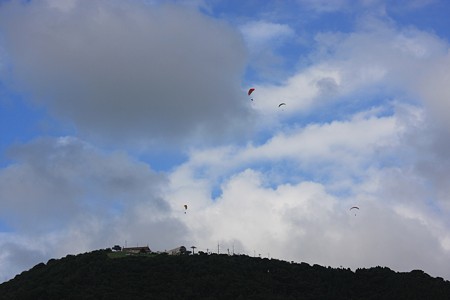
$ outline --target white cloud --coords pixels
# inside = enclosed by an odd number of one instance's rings
[[[292,38],[295,34],[294,30],[285,24],[270,23],[263,21],[252,21],[241,26],[241,30],[247,43],[252,51],[257,51],[262,48],[269,46],[273,47],[273,43],[279,43],[288,38]]]
[[[269,22],[262,20],[257,21],[253,21],[243,24],[240,29],[247,45],[249,52],[249,66],[258,71],[258,76],[268,78],[272,78],[273,82],[279,68],[285,61],[282,54],[277,51],[287,44],[291,43],[297,39],[295,31],[289,25]]]
[[[223,195],[208,207],[195,207],[184,216],[186,226],[190,228],[189,234],[197,247],[203,251],[215,251],[218,242],[222,252],[240,245],[235,251],[241,253],[266,256],[325,265],[350,267],[354,268],[380,265],[387,266],[399,271],[409,271],[415,268],[421,268],[433,275],[448,277],[448,271],[439,261],[449,261],[449,253],[442,245],[448,237],[442,229],[437,235],[434,227],[418,218],[400,212],[387,201],[368,195],[358,194],[348,198],[334,196],[326,192],[327,187],[318,183],[304,181],[292,185],[284,184],[271,188],[264,185],[264,174],[247,169],[223,184]],[[348,209],[357,203],[361,208],[356,216]],[[422,213],[422,217],[430,220],[430,213]],[[415,205],[408,204],[409,209],[415,210]]]
[[[305,6],[317,12],[322,13],[332,12],[342,10],[348,9],[350,8],[350,4],[348,0],[337,0],[333,1],[321,0],[298,0],[298,3],[303,6]]]
[[[344,101],[351,101],[359,105],[369,102],[365,98],[373,99],[374,95],[380,98],[379,102],[398,97],[412,103],[420,101],[444,124],[448,125],[448,113],[446,97],[450,94],[448,87],[449,43],[433,34],[411,28],[400,29],[372,17],[360,23],[359,30],[349,34],[325,32],[316,34],[317,52],[310,54],[311,65],[301,69],[295,74],[278,84],[261,84],[255,86],[254,99],[254,107],[266,120],[268,126],[274,126],[278,120],[285,120],[299,115],[304,117]],[[276,108],[281,101],[287,104],[285,111],[281,114]],[[330,115],[330,119],[334,120],[334,115]]]
[[[256,85],[254,95],[254,108],[265,117],[272,117],[276,119],[292,115],[296,113],[308,111],[312,107],[318,104],[313,102],[321,98],[319,97],[334,95],[339,92],[341,77],[339,70],[329,68],[325,66],[316,66],[295,75],[288,79],[281,85]],[[280,109],[277,109],[278,105],[283,102],[286,103],[286,112],[280,115]],[[268,120],[270,125],[270,118]]]
[[[386,15],[386,10],[404,11],[420,9],[436,2],[436,0],[427,0],[395,1],[375,0],[356,0],[352,1],[346,0],[336,0],[332,1],[324,0],[297,0],[298,4],[320,14],[339,12],[355,12],[362,9],[373,13],[378,13],[382,15]]]
[[[296,169],[296,174],[319,174],[325,171],[328,176],[335,176],[339,174],[341,178],[356,172],[361,172],[360,168],[365,167],[373,161],[378,162],[389,155],[398,143],[398,136],[403,134],[404,129],[395,117],[378,117],[371,115],[361,117],[358,113],[353,119],[346,121],[337,121],[327,124],[311,124],[303,128],[295,128],[274,133],[272,138],[260,145],[249,144],[242,147],[223,147],[192,152],[190,158],[175,174],[182,171],[184,175],[190,169],[190,176],[202,176],[217,179],[237,171],[241,171],[246,168],[257,165],[265,165],[275,169],[278,164],[289,162],[284,168],[287,173],[283,175],[283,167],[279,170],[281,178],[290,174],[292,168]]]

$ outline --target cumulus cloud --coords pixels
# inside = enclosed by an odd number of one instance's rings
[[[430,189],[430,177],[420,175],[410,163],[416,156],[407,153],[415,148],[407,143],[410,132],[404,129],[421,121],[416,119],[417,109],[411,107],[397,113],[397,119],[387,118],[361,120],[356,117],[352,122],[314,128],[315,133],[310,136],[304,132],[284,137],[276,142],[272,140],[246,153],[250,149],[218,149],[214,152],[192,154],[190,164],[184,165],[170,176],[184,177],[183,185],[173,185],[174,198],[181,197],[192,185],[196,186],[197,197],[187,197],[191,208],[184,221],[189,230],[188,234],[201,250],[215,251],[218,243],[222,252],[232,249],[239,253],[276,257],[290,260],[356,268],[380,265],[403,271],[419,268],[435,276],[450,276],[442,261],[450,260],[447,214],[434,198],[435,192],[443,188]],[[281,181],[276,181],[270,169],[275,168],[288,156],[292,147],[292,157],[287,161],[297,169],[294,174],[311,169],[322,175],[335,171],[333,180],[309,180],[304,177],[298,177],[286,184],[286,172]],[[212,188],[211,181],[218,180],[217,172],[233,165],[236,161],[239,167],[222,181],[220,195],[211,203],[209,193]],[[353,143],[341,142],[347,146],[345,151],[332,151],[338,148],[340,138],[346,139],[345,135],[339,135],[340,130],[354,136]],[[309,150],[303,147],[313,135],[323,146]],[[263,158],[269,162],[270,168],[257,170],[253,161]],[[355,205],[361,208],[355,215],[348,209]],[[266,150],[274,144],[280,145],[273,151]],[[330,168],[319,168],[321,160]],[[342,188],[343,183],[347,189],[345,193],[338,193]],[[353,165],[360,157],[365,163]],[[379,159],[380,151],[387,160]],[[370,133],[374,128],[378,128],[377,133]],[[403,160],[398,156],[410,156]],[[392,157],[399,160],[390,163]],[[215,164],[216,168],[205,170]],[[316,149],[330,149],[323,152]],[[276,174],[281,175],[278,168]]]
[[[314,63],[303,69],[280,85],[262,85],[256,87],[259,93],[254,106],[269,117],[274,116],[283,120],[274,109],[280,99],[288,99],[289,114],[314,113],[317,109],[335,107],[333,102],[360,101],[360,105],[348,112],[344,120],[337,121],[333,111],[329,113],[330,123],[287,126],[273,130],[270,138],[260,144],[249,144],[243,147],[223,147],[190,153],[189,160],[170,176],[184,179],[183,185],[174,185],[174,197],[180,197],[190,181],[202,190],[200,201],[192,199],[194,210],[186,222],[192,237],[204,248],[212,248],[219,243],[223,249],[239,245],[240,251],[251,255],[260,254],[327,265],[356,267],[381,265],[404,271],[419,268],[435,276],[450,277],[442,262],[450,260],[448,228],[448,173],[448,111],[444,97],[448,97],[447,76],[448,43],[433,34],[411,28],[403,29],[374,20],[368,20],[357,32],[350,34],[323,33],[317,36],[318,52],[311,56]],[[207,206],[215,181],[219,181],[221,191],[211,204]],[[353,204],[362,207],[356,216],[348,210]],[[379,107],[374,107],[369,97],[377,97]]]
[[[57,2],[33,1],[25,3],[15,2],[3,3],[0,13],[0,28],[4,37],[2,45],[7,52],[17,88],[25,88],[59,118],[72,121],[83,135],[112,140],[145,142],[159,140],[173,141],[201,138],[205,141],[222,141],[235,135],[243,136],[246,129],[250,128],[251,111],[243,105],[240,84],[245,65],[245,48],[239,33],[223,22],[211,19],[183,6],[150,4],[138,1],[73,1]]]
[[[356,194],[349,197],[337,197],[327,192],[327,186],[315,182],[305,181],[294,184],[281,184],[275,187],[265,186],[265,174],[247,169],[229,179],[223,186],[223,193],[214,203],[207,207],[198,207],[193,200],[193,209],[188,212],[185,221],[190,230],[190,235],[201,251],[216,251],[217,243],[222,252],[233,249],[238,253],[267,256],[332,266],[337,267],[341,265],[354,268],[380,265],[389,266],[395,270],[408,271],[414,268],[420,268],[434,275],[448,277],[448,271],[440,262],[448,259],[449,252],[441,245],[447,236],[442,226],[437,232],[434,224],[425,223],[415,215],[407,215],[393,206],[388,202],[366,193]],[[362,208],[355,214],[348,209],[356,204]],[[422,211],[422,216],[429,220],[433,215]],[[410,209],[415,210],[415,205],[406,205]]]
[[[361,32],[348,35],[322,35],[318,37],[319,43],[329,50],[321,52],[331,69],[335,69],[340,78],[338,88],[342,96],[361,91],[359,98],[373,93],[373,86],[384,86],[383,97],[395,95],[397,103],[395,113],[398,117],[397,121],[403,128],[399,144],[400,146],[396,161],[403,163],[406,176],[421,178],[422,185],[429,185],[429,190],[425,197],[433,199],[432,202],[439,201],[442,210],[448,204],[447,190],[441,181],[449,171],[445,153],[449,146],[448,135],[450,131],[448,102],[446,99],[450,96],[449,85],[449,42],[432,34],[413,28],[400,29],[374,20],[368,20]],[[411,172],[407,171],[411,166],[415,167]],[[406,188],[401,192],[408,193]]]
[[[303,117],[325,111],[337,104],[345,104],[345,101],[353,101],[347,107],[348,109],[353,103],[356,109],[364,109],[373,104],[364,98],[378,97],[378,103],[391,100],[396,97],[401,97],[403,101],[414,103],[420,102],[436,117],[448,127],[448,113],[446,97],[450,94],[448,90],[448,83],[449,49],[448,42],[431,33],[412,28],[400,28],[375,18],[368,18],[359,25],[358,30],[349,34],[330,32],[321,32],[316,35],[317,51],[310,54],[311,65],[302,68],[279,84],[264,84],[256,85],[254,109],[263,115],[270,127],[279,120],[285,120],[299,115]],[[287,103],[286,111],[282,114],[274,108],[281,102]],[[334,111],[329,117],[332,121],[336,116]]]
[[[395,117],[378,117],[370,115],[364,118],[357,114],[352,120],[340,122],[336,121],[329,124],[311,124],[304,128],[299,128],[277,132],[272,138],[260,145],[249,144],[243,147],[223,147],[194,152],[184,167],[192,168],[194,174],[206,174],[211,178],[219,178],[225,174],[241,171],[247,167],[259,165],[268,165],[275,168],[281,164],[283,168],[277,169],[278,175],[286,181],[286,176],[293,175],[291,172],[295,169],[294,174],[319,174],[325,171],[328,176],[346,177],[353,172],[360,172],[360,168],[365,167],[373,161],[378,163],[387,157],[398,142],[397,137],[405,130],[397,125],[398,121]],[[289,162],[288,166],[283,164]]]

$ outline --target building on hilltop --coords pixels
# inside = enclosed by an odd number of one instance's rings
[[[185,246],[181,246],[167,251],[164,252],[170,255],[180,255],[189,254],[190,252],[191,251],[187,251]]]
[[[132,247],[122,248],[122,252],[126,252],[132,254],[149,253],[151,253],[149,246],[145,246],[143,247]]]

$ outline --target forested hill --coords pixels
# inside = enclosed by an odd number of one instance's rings
[[[421,271],[414,271],[407,273],[399,273],[386,268],[378,267],[367,269],[359,269],[354,272],[348,269],[336,269],[302,263],[293,263],[272,259],[255,258],[247,256],[210,255],[170,256],[164,254],[127,256],[113,258],[110,250],[99,250],[75,256],[70,255],[58,260],[51,259],[47,264],[42,263],[6,282],[0,285],[0,299],[229,299],[410,299],[450,299],[450,282],[439,278],[434,278]]]

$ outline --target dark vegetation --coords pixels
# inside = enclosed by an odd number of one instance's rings
[[[0,299],[347,299],[450,299],[450,282],[439,278],[434,278],[421,271],[417,270],[406,273],[398,273],[384,267],[378,267],[367,269],[359,269],[354,272],[348,269],[325,267],[303,263],[293,263],[272,259],[264,259],[245,256],[210,255],[170,256],[164,254],[127,256],[113,256],[111,250],[99,250],[79,255],[69,255],[59,260],[51,259],[46,264],[41,263],[17,276],[13,279],[0,285]]]

